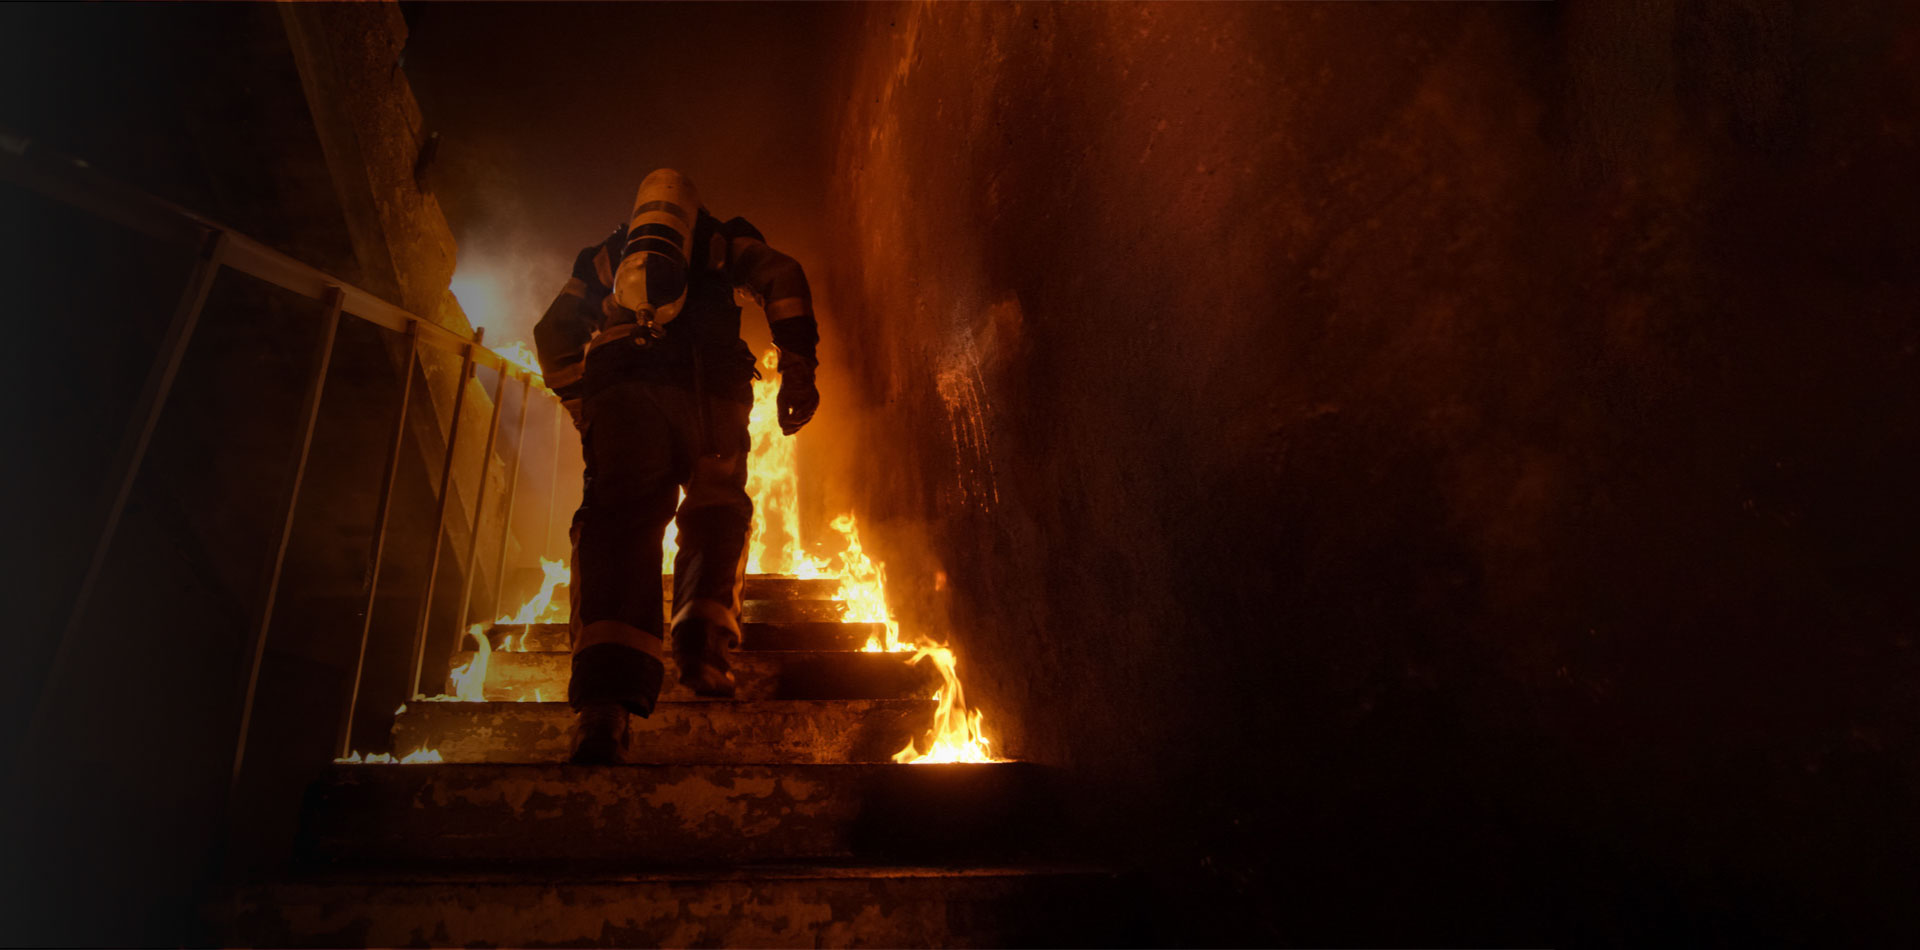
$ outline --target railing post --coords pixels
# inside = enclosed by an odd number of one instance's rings
[[[504,362],[498,372],[487,438],[483,450],[469,534],[469,542],[464,561],[464,571],[458,605],[458,628],[456,635],[465,630],[469,618],[473,583],[473,574],[476,564],[487,480],[504,404],[504,394],[509,375]]]
[[[427,628],[431,617],[432,599],[436,585],[441,542],[445,529],[447,509],[453,490],[452,476],[461,424],[461,415],[469,382],[475,372],[474,348],[482,342],[483,330],[476,330],[474,341],[464,346],[442,470],[435,528],[432,538],[426,585],[417,624],[410,678],[408,684],[409,696],[419,689],[420,678],[423,670]]]
[[[94,547],[64,623],[47,674],[38,686],[32,713],[19,750],[29,755],[45,716],[48,698],[71,658],[74,637],[98,581],[154,433],[213,284],[222,266],[227,233],[216,229],[207,234],[135,402],[110,471],[115,474],[98,519]]]
[[[230,778],[230,788],[237,789],[243,765],[265,649],[273,617],[285,558],[295,521],[298,500],[303,484],[336,339],[344,296],[340,287],[332,287],[326,294],[321,336],[302,407],[302,427],[293,469],[285,490],[281,530],[268,572],[265,592],[252,645]]]
[[[495,594],[489,618],[501,617],[504,593],[504,572],[506,565],[508,547],[512,534],[512,523],[517,495],[517,484],[527,436],[526,423],[528,407],[531,397],[532,375],[522,375],[522,401],[517,413],[516,430],[518,434],[515,444],[512,467],[507,485],[502,527],[495,568]]]
[[[363,610],[363,621],[349,695],[337,739],[338,757],[344,758],[351,753],[352,725],[356,711],[384,556],[384,549],[393,493],[403,446],[413,377],[419,350],[419,324],[410,322],[406,328],[407,352],[402,369],[402,387],[394,417],[385,474],[378,493],[366,584],[367,592]]]

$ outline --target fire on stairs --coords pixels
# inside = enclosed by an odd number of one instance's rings
[[[786,457],[754,457],[757,520],[751,568],[778,567],[782,574],[750,574],[743,590],[743,644],[734,661],[740,689],[733,700],[700,699],[678,686],[671,668],[659,707],[631,731],[627,766],[567,766],[571,714],[564,701],[570,664],[560,589],[566,568],[548,561],[541,591],[522,610],[471,630],[470,649],[454,656],[446,695],[409,702],[395,711],[392,756],[340,759],[306,797],[296,879],[237,888],[215,912],[227,943],[252,945],[861,946],[1077,945],[1126,941],[1123,905],[1111,874],[1061,862],[1059,801],[1039,768],[990,756],[978,713],[965,707],[951,651],[929,643],[908,645],[886,609],[883,568],[864,554],[852,517],[836,520],[844,551],[822,561],[799,548],[790,441],[756,431],[756,446],[787,442]]]
[[[748,579],[740,699],[707,701],[673,689],[632,735],[632,766],[567,766],[565,630],[552,624],[490,630],[491,637],[516,636],[522,649],[492,652],[481,702],[409,702],[394,719],[395,748],[434,749],[436,762],[410,765],[339,764],[308,793],[302,836],[303,877],[237,890],[224,920],[228,942],[261,945],[785,946],[947,946],[1090,942],[1085,916],[1115,893],[1108,874],[1061,865],[1049,832],[1060,823],[1041,770],[1016,762],[909,765],[892,761],[894,751],[932,726],[940,677],[900,652],[863,652],[868,625],[808,619],[832,611],[831,581],[755,576]]]

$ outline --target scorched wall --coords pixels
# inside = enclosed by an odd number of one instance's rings
[[[839,117],[822,430],[853,443],[829,481],[866,515],[910,624],[958,642],[968,690],[1007,752],[1070,767],[1088,828],[1156,876],[1174,941],[1401,943],[1813,939],[1841,928],[1898,924],[1914,879],[1916,518],[1911,486],[1920,483],[1914,95],[1920,24],[1912,12],[1858,2],[1800,9],[1692,2],[1633,5],[953,4],[866,7]]]

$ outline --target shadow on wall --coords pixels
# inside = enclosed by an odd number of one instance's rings
[[[356,658],[375,505],[400,387],[398,335],[349,318],[340,327],[261,670],[246,774],[236,802],[227,794],[240,713],[300,435],[299,416],[320,339],[319,304],[228,268],[215,278],[90,597],[73,609],[118,474],[112,461],[177,305],[194,254],[45,198],[14,182],[0,187],[0,283],[7,291],[23,386],[5,413],[7,562],[4,576],[20,637],[7,666],[0,827],[6,936],[22,944],[199,944],[198,904],[215,878],[285,859],[302,788],[331,756]],[[1,70],[0,128],[31,140],[28,165],[41,148],[88,159],[77,179],[97,174],[172,200],[461,331],[465,320],[443,291],[454,249],[433,201],[410,177],[417,114],[393,61],[400,47],[399,15],[392,6],[158,11],[73,6],[0,9]],[[424,578],[457,361],[440,351],[414,387],[413,439],[404,442],[361,710],[374,719],[401,701]],[[449,550],[465,540],[482,439],[462,442]],[[459,550],[443,556],[434,627],[456,637]],[[489,402],[474,395],[462,416],[469,432],[486,425]],[[499,505],[482,513],[487,538],[498,537]],[[480,561],[479,597],[488,593],[493,564]],[[45,713],[29,735],[35,701],[45,695]]]
[[[1546,7],[1015,4],[870,6],[847,74],[831,206],[840,208],[823,353],[844,363],[848,443],[828,482],[855,506],[901,591],[948,589],[921,609],[950,618],[969,688],[1009,753],[1072,767],[1089,827],[1158,877],[1177,941],[1399,943],[1814,939],[1841,927],[1910,929],[1920,718],[1914,693],[1920,413],[1914,113],[1920,18],[1855,2],[1794,13],[1689,3],[1617,10]]]

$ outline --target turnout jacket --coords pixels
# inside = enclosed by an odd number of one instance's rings
[[[742,217],[721,222],[701,208],[695,226],[685,305],[677,317],[663,327],[664,338],[636,346],[636,316],[611,299],[611,284],[628,238],[624,223],[603,242],[581,249],[570,277],[534,328],[535,345],[545,382],[563,401],[571,403],[617,381],[636,378],[684,386],[706,394],[752,404],[750,380],[757,377],[755,358],[739,335],[740,308],[735,301],[735,289],[744,291],[764,308],[774,342],[785,360],[796,358],[815,363],[818,335],[807,278],[796,260],[768,246],[762,234]]]

